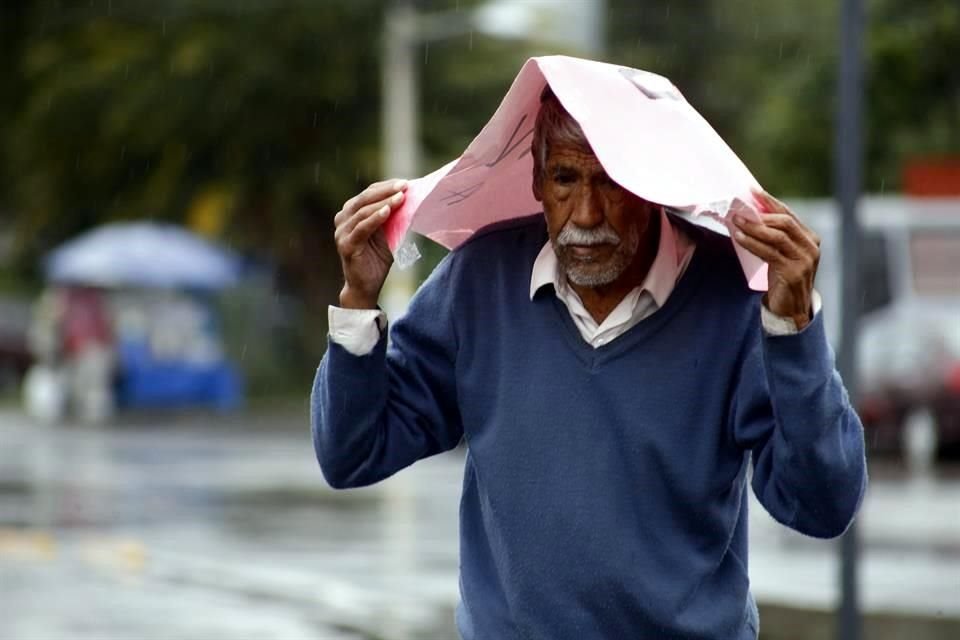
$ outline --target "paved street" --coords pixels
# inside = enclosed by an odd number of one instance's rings
[[[339,493],[326,488],[313,458],[305,415],[232,421],[191,418],[148,420],[112,428],[40,427],[7,410],[0,421],[0,638],[35,640],[77,639],[266,638],[379,638],[397,640],[452,637],[452,610],[457,598],[457,513],[462,451],[430,459],[373,488]],[[956,621],[960,638],[960,476],[948,474],[908,480],[890,470],[876,469],[860,525],[865,545],[862,594],[866,609],[934,616]],[[751,579],[760,602],[827,609],[836,601],[836,545],[804,539],[781,528],[753,503]]]

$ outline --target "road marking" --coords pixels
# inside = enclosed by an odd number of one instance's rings
[[[0,555],[19,557],[41,560],[52,560],[56,557],[58,550],[57,542],[49,532],[41,530],[8,528],[0,528]]]

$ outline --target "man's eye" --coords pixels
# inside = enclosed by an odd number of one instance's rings
[[[559,184],[566,185],[572,184],[575,180],[575,178],[572,174],[566,173],[555,173],[554,176],[554,181]]]

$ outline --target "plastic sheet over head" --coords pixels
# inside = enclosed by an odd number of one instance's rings
[[[415,264],[422,256],[416,243],[408,232],[406,238],[393,250],[394,258],[394,263],[400,270],[406,270]]]
[[[658,204],[700,226],[727,236],[734,213],[757,221],[761,211],[752,194],[761,187],[746,166],[667,78],[642,70],[565,56],[549,56],[528,59],[493,116],[460,157],[424,177],[409,182],[404,203],[385,224],[386,235],[399,267],[409,266],[419,253],[406,237],[413,230],[451,249],[468,239],[476,230],[498,221],[532,214],[542,210],[532,193],[533,162],[530,147],[542,90],[547,84],[570,115],[579,123],[598,159],[613,180],[639,197]],[[734,243],[747,282],[755,290],[766,289],[766,264]]]

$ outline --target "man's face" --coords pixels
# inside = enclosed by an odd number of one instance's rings
[[[597,287],[612,283],[632,264],[641,239],[650,224],[650,205],[613,182],[592,153],[574,146],[552,144],[546,159],[545,170],[534,192],[543,205],[550,239],[562,269],[573,284],[588,287]]]

